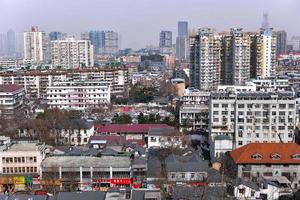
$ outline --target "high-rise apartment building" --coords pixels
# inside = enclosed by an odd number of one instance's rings
[[[188,22],[186,21],[179,21],[178,24],[178,36],[181,36],[188,37]]]
[[[97,55],[98,55],[102,52],[104,51],[105,43],[105,33],[104,31],[100,31],[94,30],[89,32],[89,38],[92,44],[94,49],[94,53]]]
[[[242,85],[250,79],[250,56],[251,50],[250,52],[251,39],[249,34],[243,32],[242,28],[232,28],[229,34],[224,34],[222,37],[222,56],[221,79],[221,83],[229,85]]]
[[[277,42],[277,50],[276,54],[278,55],[287,53],[287,35],[286,31],[282,30],[283,31],[278,31],[276,32]]]
[[[271,27],[267,29],[262,29],[261,28],[260,33],[255,33],[251,35],[252,40],[251,45],[251,78],[264,78],[272,76],[275,72],[276,62],[276,43],[277,45],[276,34]]]
[[[171,54],[172,52],[172,32],[170,31],[161,31],[160,33],[160,37],[159,44],[160,50],[162,54]]]
[[[92,41],[91,42],[94,48],[94,53],[98,55],[115,55],[117,54],[119,49],[118,42],[118,33],[113,31],[104,31],[92,30],[87,35],[85,34],[81,34],[83,40],[83,37],[87,38]]]
[[[24,60],[34,63],[42,63],[46,61],[47,41],[47,40],[45,32],[38,31],[38,28],[36,27],[32,27],[31,31],[27,32],[24,32],[23,36],[24,42]]]
[[[210,90],[216,87],[220,82],[221,58],[221,39],[219,35],[214,33],[213,29],[207,28],[201,28],[196,35],[190,37],[190,87],[197,89],[204,90]]]
[[[77,40],[73,38],[67,38],[64,40],[60,40],[52,41],[51,44],[51,49],[52,65],[57,66],[69,68],[86,67],[90,67],[94,66],[93,51],[93,47],[90,42],[89,40]]]
[[[115,55],[117,54],[119,49],[118,44],[118,33],[113,31],[105,31],[105,36],[104,45],[105,43],[104,50],[104,54],[107,55]]]
[[[187,51],[189,50],[188,46],[189,42],[188,29],[188,22],[186,21],[179,21],[178,24],[178,35],[176,38],[176,58],[180,60],[186,60],[188,57],[189,52]]]
[[[50,32],[49,35],[49,41],[61,40],[65,38],[63,38],[64,36],[65,35],[61,32],[53,31],[54,32]]]
[[[292,36],[290,43],[292,45],[292,49],[293,51],[297,51],[300,50],[300,36]]]
[[[4,55],[6,52],[6,35],[2,33],[0,33],[0,55]]]
[[[15,56],[16,52],[16,37],[15,33],[11,28],[9,31],[8,29],[7,36],[7,54],[10,58],[11,57]]]

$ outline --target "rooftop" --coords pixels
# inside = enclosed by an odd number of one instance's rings
[[[15,84],[0,84],[0,92],[3,92],[8,93],[17,91],[22,89],[23,87],[23,86]]]
[[[130,158],[128,157],[121,157],[107,156],[99,157],[79,156],[55,156],[51,157],[48,157],[42,161],[42,166],[48,168],[61,166],[65,168],[77,168],[81,167],[88,168],[92,167],[101,168],[107,168],[111,167],[116,168],[129,168],[130,166]]]
[[[230,154],[236,164],[286,164],[284,163],[293,164],[300,164],[300,146],[295,143],[251,143],[234,150]]]
[[[148,133],[148,132],[150,128],[172,128],[172,127],[165,124],[109,124],[107,125],[95,124],[95,130],[99,133]]]
[[[0,151],[10,152],[17,151],[17,152],[22,151],[42,151],[46,149],[46,146],[42,144],[40,145],[36,143],[24,142],[22,143],[12,143],[0,146]]]
[[[173,129],[175,128],[150,128],[149,133],[148,132],[149,136],[174,136],[179,135],[178,133],[180,132],[175,132],[177,131]]]

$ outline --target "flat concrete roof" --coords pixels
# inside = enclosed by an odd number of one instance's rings
[[[125,157],[105,156],[99,157],[77,156],[54,156],[52,157],[48,157],[43,160],[41,165],[45,168],[59,167],[66,168],[80,168],[78,167],[88,168],[92,167],[97,168],[107,168],[111,167],[116,168],[129,168],[131,165],[130,159],[129,157]]]

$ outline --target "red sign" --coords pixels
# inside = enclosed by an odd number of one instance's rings
[[[113,184],[128,185],[133,183],[133,182],[132,178],[111,178],[113,179],[107,178],[94,178],[93,181],[95,183],[109,183]]]
[[[117,184],[126,185],[132,184],[132,182],[133,182],[131,178],[116,179],[114,178],[112,179],[111,180],[112,185],[113,184]]]
[[[142,183],[133,183],[132,186],[134,188],[142,188]]]
[[[205,182],[193,182],[192,181],[191,186],[205,186],[208,184]]]

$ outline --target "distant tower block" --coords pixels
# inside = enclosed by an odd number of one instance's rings
[[[268,14],[267,12],[264,12],[263,15],[262,28],[264,29],[268,29],[269,27],[269,20],[268,17],[269,19]]]

